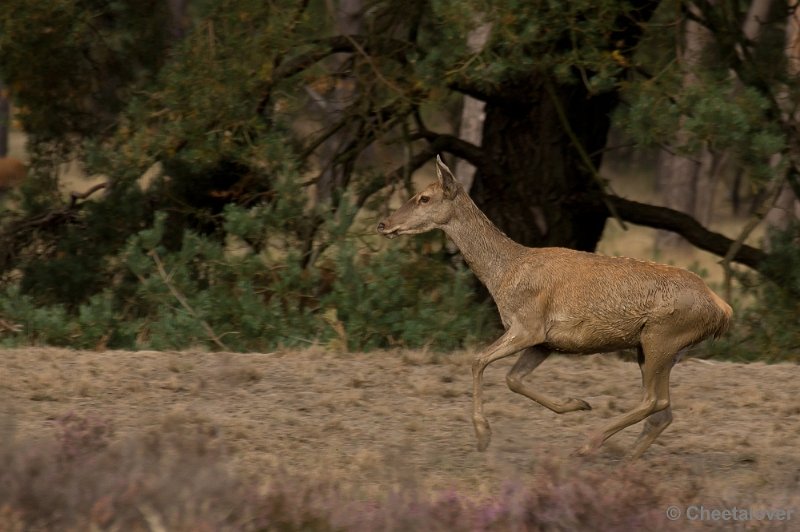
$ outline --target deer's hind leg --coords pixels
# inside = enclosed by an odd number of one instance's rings
[[[672,414],[671,405],[666,408],[653,414],[646,418],[644,426],[631,451],[627,456],[626,459],[631,461],[639,458],[658,437],[671,423],[673,419]]]
[[[669,376],[678,350],[670,347],[660,346],[656,347],[643,344],[644,359],[641,364],[643,387],[643,398],[639,405],[629,412],[614,419],[595,436],[590,439],[576,454],[583,455],[591,453],[603,444],[606,440],[619,431],[643,420],[654,414],[659,413],[670,408],[669,383]],[[650,428],[645,427],[646,436],[638,441],[634,451],[644,451],[666,427],[671,419],[671,414],[664,414],[654,419],[653,424]]]
[[[646,418],[644,426],[640,434],[627,457],[628,460],[634,460],[640,457],[647,449],[671,423],[673,419],[671,406],[667,406],[669,407]],[[638,359],[643,378],[644,380],[644,353],[640,347]],[[673,367],[685,354],[688,349],[684,349],[675,356],[672,362]]]
[[[580,410],[591,410],[591,406],[586,402],[580,399],[570,398],[563,400],[556,399],[538,391],[523,382],[524,378],[539,366],[551,353],[550,351],[535,345],[524,350],[519,358],[507,375],[506,379],[508,387],[513,391],[526,397],[559,414]]]

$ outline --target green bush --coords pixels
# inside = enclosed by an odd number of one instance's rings
[[[740,279],[743,285],[750,288],[744,292],[744,301],[735,301],[734,322],[730,332],[720,341],[710,346],[710,352],[714,357],[774,362],[787,361],[800,362],[800,283],[800,247],[797,242],[800,237],[800,225],[795,224],[785,231],[772,232],[767,267],[781,279],[780,284],[759,279],[752,275],[743,275]]]
[[[281,220],[293,212],[279,202],[272,206],[226,208],[224,227],[229,230],[227,240],[187,231],[178,250],[172,251],[163,245],[169,216],[157,212],[153,226],[132,236],[118,256],[107,261],[112,283],[77,306],[44,303],[12,286],[0,298],[0,317],[11,326],[2,331],[3,344],[44,344],[86,348],[123,348],[178,349],[196,346],[227,350],[267,350],[277,347],[319,342],[338,349],[363,350],[393,346],[416,347],[450,350],[481,339],[494,325],[491,309],[474,302],[472,274],[462,269],[454,269],[440,259],[424,256],[408,241],[383,252],[364,252],[353,237],[342,234],[319,261],[320,266],[304,264],[303,258],[293,247],[292,237],[280,228]],[[227,250],[225,242],[235,238],[271,241],[263,246],[273,251],[235,253]]]
[[[335,263],[337,275],[330,293],[321,301],[330,322],[335,318],[343,322],[348,348],[359,350],[386,347],[390,345],[421,347],[425,346],[447,350],[462,346],[484,336],[492,323],[490,310],[475,303],[471,287],[471,274],[463,270],[454,271],[439,260],[415,254],[408,249],[393,247],[385,253],[359,257],[351,243],[346,243],[338,249]]]

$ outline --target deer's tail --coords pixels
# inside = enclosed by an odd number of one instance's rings
[[[718,338],[728,331],[733,313],[731,306],[716,294],[712,290],[711,294],[712,298],[719,310],[715,328],[713,330],[713,334],[714,338]]]

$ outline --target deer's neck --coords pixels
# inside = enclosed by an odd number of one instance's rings
[[[459,249],[465,260],[474,273],[494,297],[503,276],[508,270],[509,263],[523,252],[525,248],[512,240],[503,233],[487,218],[467,195],[462,193],[455,199],[458,203],[454,217],[442,228]]]

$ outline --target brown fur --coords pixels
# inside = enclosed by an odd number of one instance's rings
[[[473,418],[480,451],[489,445],[491,430],[483,413],[482,378],[486,366],[496,360],[521,352],[521,356],[507,377],[509,388],[559,413],[591,408],[584,400],[570,398],[561,400],[549,397],[523,382],[524,378],[554,351],[574,353],[596,353],[628,348],[638,348],[645,397],[636,409],[610,423],[581,449],[580,454],[591,452],[617,431],[643,420],[648,420],[630,456],[638,458],[672,420],[669,404],[669,372],[684,350],[707,338],[723,334],[728,328],[732,313],[731,307],[709,289],[697,275],[681,268],[628,258],[609,257],[562,248],[528,248],[513,241],[496,228],[476,206],[444,164],[438,159],[437,172],[439,180],[416,195],[378,226],[378,231],[391,238],[401,234],[415,234],[438,228],[444,230],[457,246],[476,276],[486,285],[497,305],[506,333],[477,357],[473,365]]]
[[[13,157],[2,157],[0,160],[0,194],[4,193],[11,189],[18,187],[25,180],[27,173],[27,167],[20,160]]]

